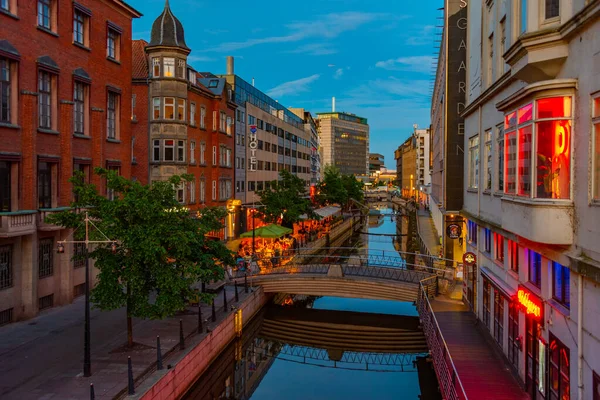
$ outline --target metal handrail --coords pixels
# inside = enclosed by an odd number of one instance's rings
[[[386,251],[392,253],[403,255],[413,255],[418,256],[424,258],[430,258],[434,261],[448,261],[461,264],[455,260],[436,256],[428,254],[417,253],[400,251],[384,249],[374,249],[368,248],[370,249],[365,249],[370,252],[375,251],[381,251],[384,255]],[[318,250],[355,250],[354,248],[350,247],[323,247]],[[306,249],[303,248],[298,248],[296,251],[299,253]]]
[[[455,365],[432,308],[429,299],[428,291],[424,285],[425,281],[438,278],[436,277],[424,278],[420,283],[420,293],[418,305],[418,311],[422,321],[425,321],[425,316],[429,318],[423,326],[427,343],[433,357],[434,366],[442,394],[445,399],[452,400],[468,400],[466,393],[459,376]],[[436,338],[443,345],[442,350],[437,346],[427,329],[429,324],[433,327]],[[439,359],[441,354],[444,359]]]

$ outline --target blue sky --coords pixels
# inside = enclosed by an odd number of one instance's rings
[[[303,107],[314,113],[331,110],[331,97],[336,96],[336,110],[353,113],[368,118],[371,134],[370,151],[384,154],[387,168],[394,169],[393,151],[411,134],[413,123],[425,128],[430,122],[430,105],[429,86],[437,10],[441,3],[428,0],[412,3],[399,0],[303,0],[292,2],[277,0],[170,0],[171,8],[184,25],[186,41],[192,51],[188,60],[197,70],[225,74],[225,56],[235,56],[235,73],[250,82],[254,77],[257,87],[288,107]],[[127,0],[145,16],[133,22],[133,38],[149,40],[152,23],[164,7],[164,0]]]

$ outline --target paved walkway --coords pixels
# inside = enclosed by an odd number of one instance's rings
[[[441,248],[439,237],[439,235],[434,225],[433,220],[429,212],[423,209],[419,208],[417,212],[418,226],[419,234],[421,237],[431,256],[439,256]]]
[[[32,319],[8,325],[0,329],[0,398],[4,400],[56,399],[61,400],[89,398],[89,384],[94,383],[96,399],[111,399],[127,386],[127,357],[131,355],[135,378],[156,361],[156,336],[160,335],[165,368],[179,350],[179,319],[183,320],[183,328],[187,343],[197,338],[197,307],[189,307],[185,313],[165,320],[134,320],[133,333],[136,346],[133,350],[123,348],[126,342],[126,322],[124,309],[107,312],[91,310],[92,378],[82,378],[83,358],[83,330],[84,298],[79,298],[72,304],[52,309]],[[222,291],[216,298],[217,323],[205,322],[203,327],[213,327],[224,318],[223,297]],[[228,306],[235,304],[234,287],[227,287]],[[202,306],[203,320],[209,319],[211,315],[211,306]],[[239,287],[240,302],[245,298],[244,288]],[[170,356],[164,355],[174,348]]]
[[[529,396],[525,392],[506,364],[504,359],[495,352],[477,327],[475,317],[462,302],[448,299],[443,296],[439,296],[431,303],[442,334],[447,344],[460,378],[469,400],[528,400]]]

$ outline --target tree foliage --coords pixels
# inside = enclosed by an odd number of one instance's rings
[[[206,239],[206,233],[220,228],[227,211],[208,207],[197,218],[175,200],[175,187],[187,180],[188,176],[175,176],[166,181],[146,186],[119,176],[115,172],[97,168],[95,172],[107,180],[107,187],[119,194],[112,201],[99,193],[94,185],[85,183],[80,173],[72,178],[76,200],[72,205],[71,209],[48,217],[48,222],[75,229],[74,240],[83,240],[85,232],[85,208],[93,222],[90,232],[90,240],[115,240],[118,249],[114,254],[110,248],[110,243],[93,245],[90,255],[99,271],[98,281],[91,293],[94,306],[103,310],[110,310],[127,307],[128,319],[132,317],[157,319],[164,318],[184,309],[187,299],[194,294],[192,286],[198,282],[223,278],[223,265],[233,265],[234,261],[231,253],[222,242]]]
[[[324,168],[323,178],[318,185],[318,195],[317,200],[322,205],[335,204],[339,204],[344,208],[349,207],[351,199],[361,202],[364,197],[363,188],[363,184],[352,175],[341,174],[337,167],[329,165]]]
[[[280,180],[271,182],[270,188],[256,192],[260,197],[262,205],[258,210],[260,215],[266,222],[273,223],[277,223],[281,220],[281,225],[291,228],[295,222],[299,221],[301,215],[306,214],[312,218],[316,218],[306,191],[305,184],[303,180],[286,170],[280,171]]]

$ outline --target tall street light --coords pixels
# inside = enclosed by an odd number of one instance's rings
[[[71,241],[63,240],[57,242],[57,253],[62,254],[65,252],[65,244],[69,243],[74,244],[85,244],[86,249],[85,268],[85,316],[84,339],[84,364],[83,373],[84,377],[91,377],[91,359],[90,336],[90,317],[89,278],[89,256],[90,244],[111,243],[111,249],[113,253],[116,253],[117,247],[115,240],[109,240],[94,224],[89,217],[87,210],[85,213],[85,241]],[[98,241],[89,240],[89,224],[91,224],[108,240]]]

